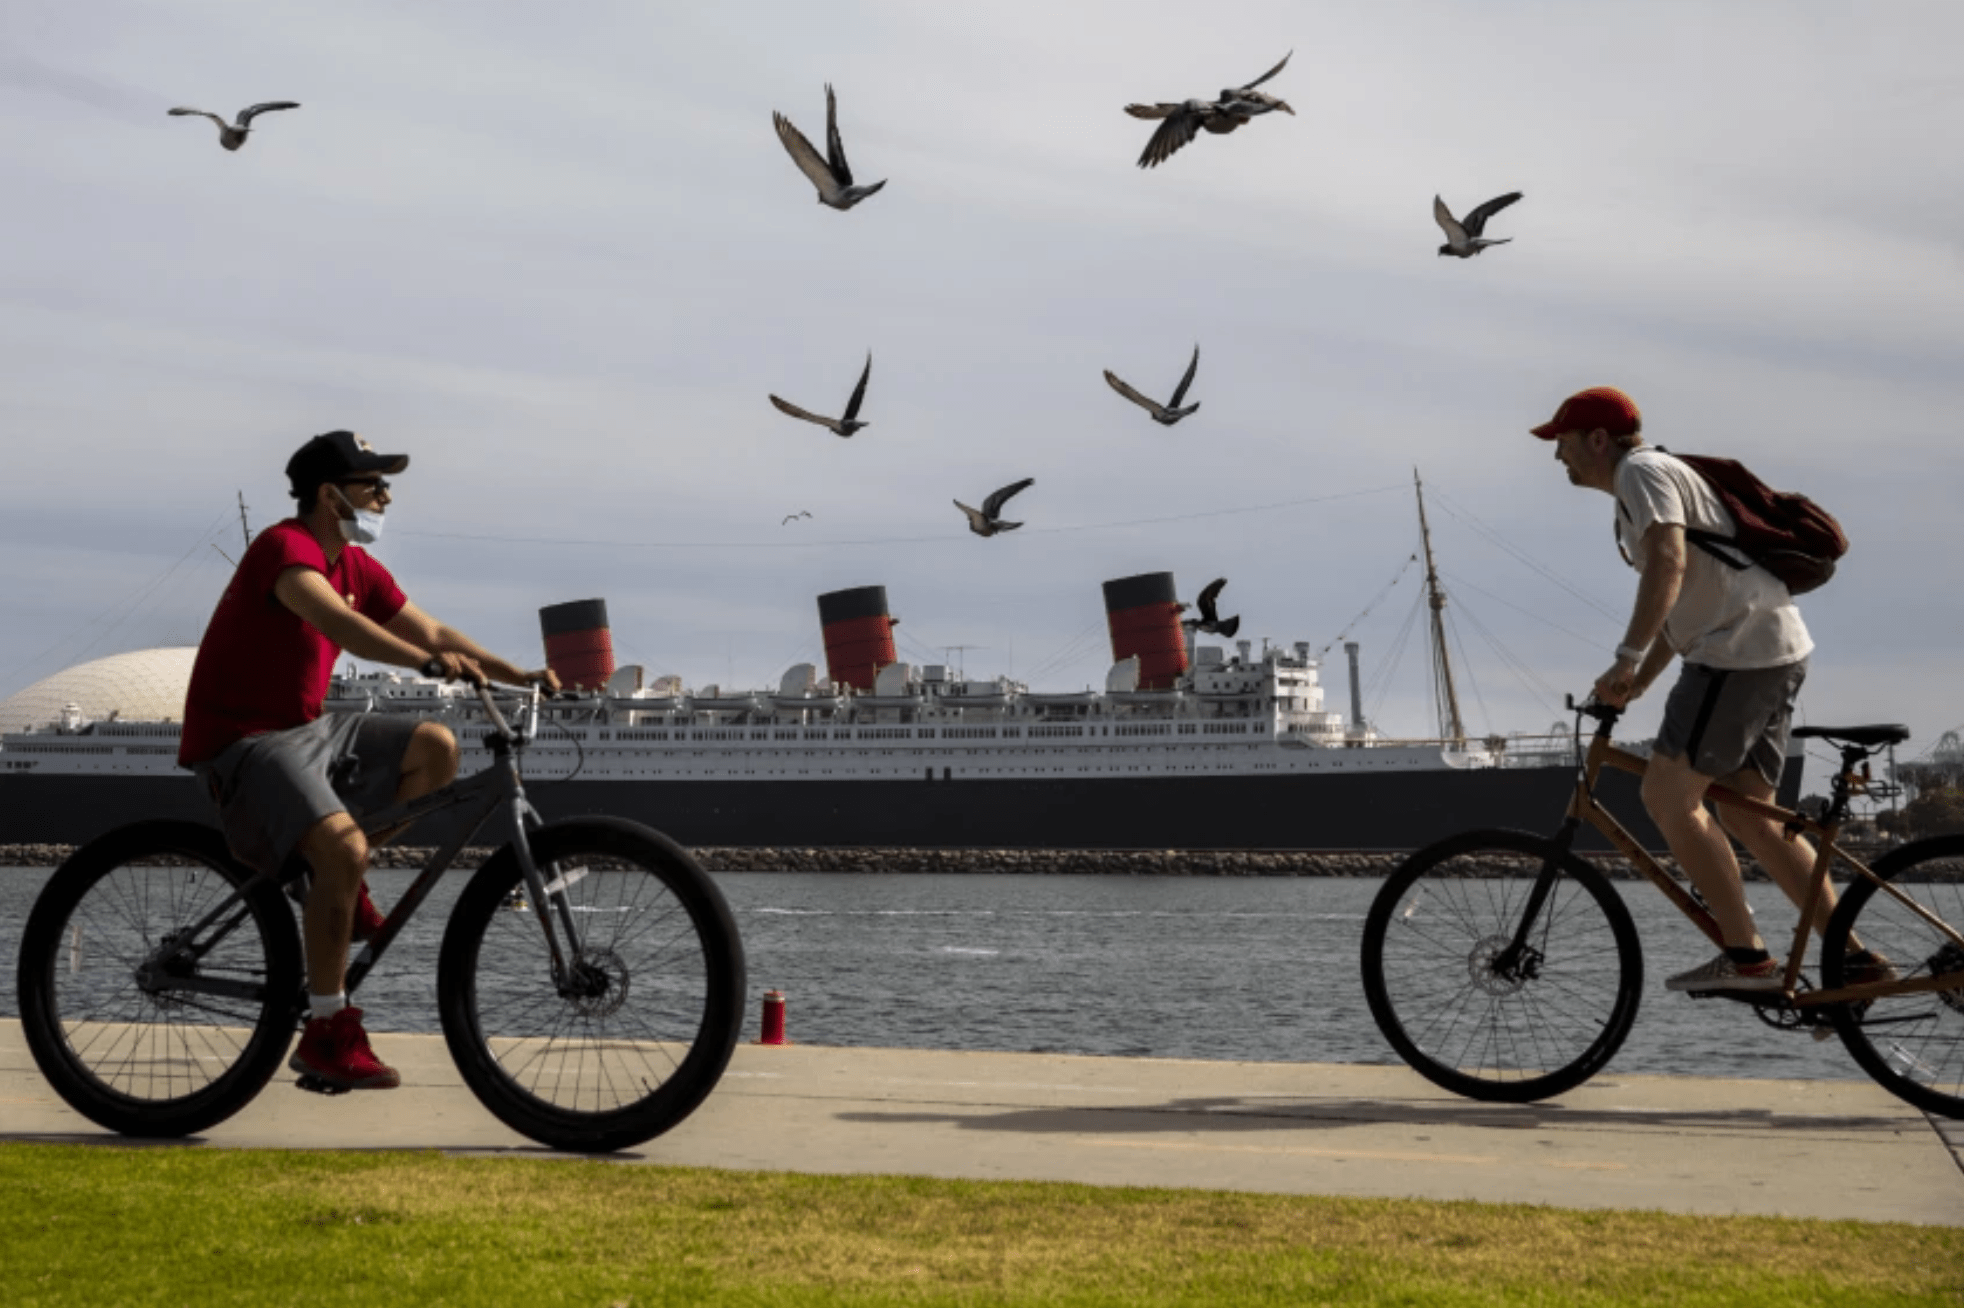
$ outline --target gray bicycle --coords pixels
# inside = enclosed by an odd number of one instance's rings
[[[544,823],[525,797],[518,761],[539,724],[539,693],[530,691],[513,726],[488,688],[479,686],[490,766],[435,792],[364,819],[371,835],[453,808],[461,819],[347,970],[351,997],[465,845],[488,825],[503,841],[459,895],[445,929],[435,978],[441,1028],[463,1080],[492,1113],[516,1131],[556,1149],[598,1153],[633,1147],[677,1125],[707,1097],[727,1066],[739,1033],[746,985],[738,930],[720,891],[687,852],[654,829],[609,817]],[[53,875],[30,912],[19,960],[18,996],[25,1037],[42,1072],[66,1103],[106,1129],[135,1137],[179,1137],[205,1130],[237,1113],[264,1088],[284,1059],[305,1010],[301,943],[282,876],[254,872],[232,858],[218,829],[193,823],[156,820],[118,828],[75,852]]]

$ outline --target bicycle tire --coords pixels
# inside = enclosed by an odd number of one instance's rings
[[[1481,1101],[1532,1102],[1570,1090],[1601,1069],[1621,1046],[1635,1020],[1642,989],[1642,959],[1637,933],[1626,906],[1598,869],[1543,837],[1506,830],[1481,830],[1456,835],[1415,853],[1386,881],[1367,914],[1361,956],[1364,988],[1371,1013],[1383,1035],[1411,1068],[1445,1090]],[[1494,955],[1512,939],[1536,873],[1551,858],[1561,868],[1529,942],[1536,953],[1535,971],[1525,978],[1504,978],[1489,967]]]
[[[591,924],[574,946],[561,942],[569,960],[584,964],[594,992],[570,997],[551,980],[549,954],[532,905],[513,906],[511,896],[525,892],[518,858],[507,845],[479,870],[458,900],[446,929],[437,974],[439,1012],[448,1047],[463,1078],[487,1109],[512,1129],[553,1149],[608,1153],[632,1147],[671,1129],[697,1108],[721,1078],[739,1035],[745,991],[744,955],[733,918],[720,891],[692,858],[666,836],[636,823],[601,817],[550,824],[531,834],[532,852],[550,891],[558,884],[579,920]]]
[[[271,882],[244,890],[238,922],[183,974],[244,981],[260,990],[257,1000],[144,987],[136,969],[168,935],[188,927],[243,889],[254,874],[232,858],[219,831],[191,822],[154,821],[118,828],[77,851],[59,867],[36,899],[23,932],[17,978],[23,1034],[44,1077],[68,1105],[100,1126],[128,1136],[170,1138],[202,1132],[235,1114],[266,1086],[289,1047],[296,1026],[302,975],[301,947],[290,908]]]
[[[1953,1118],[1964,1118],[1964,990],[1903,994],[1833,1007],[1829,1015],[1850,1056],[1882,1087],[1921,1110]],[[1844,890],[1822,940],[1822,981],[1829,990],[1849,984],[1847,957],[1852,940],[1887,957],[1903,980],[1964,972],[1964,951],[1859,874]],[[1964,834],[1925,839],[1890,851],[1871,867],[1885,883],[1909,879],[1914,871],[1938,861],[1951,863],[1954,877],[1964,872]],[[1964,930],[1964,879],[1924,880],[1912,892],[1916,901],[1955,929]]]

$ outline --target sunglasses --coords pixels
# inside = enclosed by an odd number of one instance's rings
[[[348,479],[337,481],[336,485],[342,487],[363,487],[374,493],[388,493],[391,488],[391,484],[385,477]]]

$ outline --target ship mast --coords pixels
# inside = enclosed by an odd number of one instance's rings
[[[1425,564],[1428,602],[1431,612],[1430,627],[1435,703],[1441,737],[1462,748],[1466,739],[1451,668],[1444,624],[1445,595],[1439,581],[1433,557],[1419,473],[1415,467],[1414,477]]]

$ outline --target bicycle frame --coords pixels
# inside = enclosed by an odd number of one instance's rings
[[[1787,959],[1782,988],[1786,1002],[1802,1009],[1863,999],[1957,988],[1964,978],[1937,976],[1871,983],[1828,990],[1797,990],[1810,933],[1837,858],[1964,950],[1964,935],[1918,904],[1836,842],[1849,797],[1862,792],[1869,779],[1864,752],[1845,750],[1842,769],[1833,782],[1834,794],[1824,821],[1746,796],[1716,783],[1705,792],[1714,804],[1780,823],[1789,841],[1803,835],[1814,842],[1816,853],[1806,898]],[[1698,928],[1721,949],[1725,945],[1718,923],[1707,907],[1659,864],[1596,798],[1596,783],[1604,766],[1643,776],[1649,760],[1614,746],[1609,735],[1619,714],[1579,708],[1596,716],[1598,725],[1578,772],[1577,785],[1554,843],[1566,853],[1584,821],[1599,831]],[[1537,877],[1513,940],[1494,961],[1496,971],[1516,967],[1533,952],[1528,938],[1560,869],[1552,859]]]
[[[494,757],[488,768],[422,796],[369,815],[360,823],[366,835],[398,830],[441,810],[474,805],[452,840],[439,847],[372,938],[365,943],[347,966],[345,988],[352,995],[461,851],[495,815],[502,813],[504,831],[521,869],[531,902],[543,906],[557,901],[558,931],[548,910],[536,914],[545,935],[555,985],[564,986],[569,972],[559,935],[576,942],[578,934],[564,895],[547,886],[533,859],[528,836],[543,820],[526,798],[517,763],[518,754],[536,730],[538,692],[532,690],[524,731],[513,730],[484,685],[476,690],[493,729],[483,741]],[[168,964],[181,956],[201,957],[232,931],[247,914],[240,899],[265,880],[286,879],[282,873],[259,872],[236,893],[139,965],[139,983],[151,988],[215,994],[237,999],[258,1000],[260,987],[221,977],[171,975]],[[233,917],[213,936],[205,935],[229,911]]]

